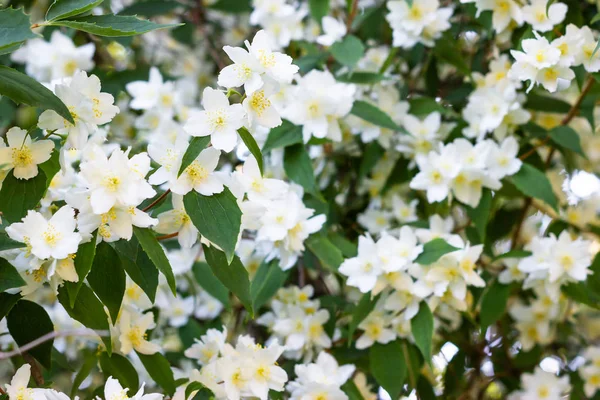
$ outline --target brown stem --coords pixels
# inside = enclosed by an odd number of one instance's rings
[[[196,0],[196,7],[192,11],[192,16],[193,22],[196,26],[198,30],[206,41],[208,51],[220,70],[224,68],[226,64],[223,60],[219,50],[215,47],[210,35],[206,28],[205,12],[204,7],[203,0]]]
[[[358,0],[353,0],[353,1],[350,12],[348,15],[348,18],[346,24],[346,29],[348,33],[350,32],[352,24],[357,14],[358,8]]]
[[[159,235],[156,239],[160,241],[161,240],[165,240],[173,238],[178,236],[178,232],[176,232],[171,234],[160,236]]]
[[[31,367],[31,375],[36,383],[37,386],[41,386],[44,384],[44,380],[43,375],[41,371],[40,366],[37,362],[30,354],[26,352],[22,354],[23,358]]]
[[[162,194],[150,204],[141,211],[146,212],[151,209],[155,206],[162,200],[170,193],[170,189],[169,189]]]

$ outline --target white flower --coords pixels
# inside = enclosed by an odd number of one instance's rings
[[[439,154],[435,152],[431,152],[426,156],[420,156],[416,158],[420,171],[410,182],[411,189],[423,190],[427,190],[427,198],[430,203],[443,200],[448,196],[452,182],[460,172],[460,165],[458,161],[457,156],[453,151],[445,147],[446,150]]]
[[[5,385],[6,387],[6,392],[11,400],[13,399],[24,400],[45,400],[44,391],[41,389],[28,388],[29,381],[31,376],[31,366],[27,363],[25,363],[17,370],[10,383]]]
[[[175,89],[173,82],[164,82],[159,70],[155,67],[150,68],[149,81],[137,81],[131,82],[126,85],[126,90],[133,98],[130,103],[131,108],[137,110],[146,110],[157,107],[170,113],[177,104],[178,100],[176,96]]]
[[[5,147],[4,141],[0,139],[0,168],[7,172],[12,169],[14,177],[18,179],[30,179],[38,175],[38,165],[48,160],[54,148],[54,143],[50,140],[42,140],[33,142],[31,138],[26,131],[17,127],[13,127],[6,132],[6,137],[9,147]]]
[[[565,393],[569,392],[571,388],[569,381],[569,376],[565,376],[559,377],[552,373],[544,371],[540,367],[536,367],[533,373],[524,373],[521,377],[522,389],[521,393],[523,399],[554,400],[559,400],[564,398]]]
[[[209,147],[201,152],[198,156],[181,174],[174,183],[171,184],[171,189],[173,193],[183,195],[193,190],[205,196],[209,196],[223,191],[223,185],[219,178],[215,175],[214,171],[218,163],[220,151],[213,147]]]
[[[372,346],[375,342],[383,344],[388,343],[396,338],[396,335],[389,325],[391,321],[382,316],[379,312],[375,311],[370,314],[357,327],[365,332],[356,340],[356,349],[364,349]]]
[[[507,176],[513,175],[521,169],[522,161],[517,156],[519,149],[518,143],[514,137],[508,137],[502,142],[500,146],[491,146],[491,150],[486,159],[489,173],[493,178],[501,179]]]
[[[253,39],[251,45],[247,40],[245,43],[249,51],[258,61],[263,73],[269,78],[280,84],[288,84],[292,82],[293,76],[298,72],[299,67],[293,64],[293,59],[286,54],[272,51],[271,41],[266,32],[262,30],[257,32]]]
[[[334,357],[325,352],[321,352],[317,358],[316,363],[304,364],[298,364],[295,366],[296,380],[287,384],[287,389],[291,394],[290,400],[315,400],[319,399],[346,400],[347,396],[340,388],[350,377],[355,372],[355,366],[351,364],[340,367]]]
[[[247,114],[250,126],[253,127],[258,125],[267,128],[273,128],[282,124],[282,121],[278,111],[270,99],[275,93],[273,87],[267,84],[249,94],[242,104]]]
[[[126,400],[130,399],[135,400],[161,400],[164,396],[161,394],[144,394],[144,388],[145,384],[143,384],[138,391],[133,397],[129,397],[127,393],[129,389],[122,387],[118,380],[110,376],[107,380],[104,389],[104,396],[106,400]]]
[[[91,100],[92,108],[92,113],[90,122],[97,125],[102,125],[111,121],[119,112],[119,108],[114,105],[114,98],[111,94],[101,92],[101,83],[99,78],[95,75],[88,76],[85,72],[81,71],[74,75],[69,86],[76,88],[81,93]]]
[[[568,8],[566,4],[558,2],[559,3],[554,2],[548,7],[548,0],[530,0],[531,4],[524,6],[522,10],[523,16],[523,20],[527,23],[531,25],[533,30],[544,32],[552,30],[553,26],[561,23],[565,18]]]
[[[196,339],[194,344],[184,352],[186,357],[196,359],[202,365],[206,365],[218,358],[226,342],[227,330],[220,331],[216,329],[208,329],[205,335],[201,335],[200,339]]]
[[[185,210],[183,203],[183,198],[181,195],[173,194],[172,197],[173,209],[162,213],[158,215],[158,223],[154,228],[155,231],[159,233],[168,235],[176,233],[180,245],[186,248],[190,248],[198,241],[198,231],[192,222]]]
[[[76,226],[75,213],[74,209],[68,206],[63,206],[48,220],[40,213],[29,209],[27,216],[19,223],[14,223],[6,228],[6,231],[12,239],[26,244],[30,252],[40,259],[44,259],[53,258],[58,260],[67,258],[68,256],[77,252],[78,245],[81,241],[81,235],[74,231]]]
[[[358,255],[353,258],[347,259],[340,265],[339,272],[342,274],[348,276],[347,284],[358,288],[362,293],[366,293],[374,288],[378,277],[382,272],[381,268],[377,259],[377,249],[376,244],[370,236],[359,236]]]
[[[328,16],[324,16],[321,21],[323,29],[323,34],[316,38],[316,42],[324,46],[330,46],[341,39],[345,36],[347,32],[346,25],[340,21],[332,17]]]
[[[118,322],[120,350],[123,354],[128,354],[134,350],[143,354],[153,354],[161,350],[159,345],[149,342],[146,338],[146,331],[155,327],[154,318],[152,311],[141,315],[128,310],[123,309],[120,314]]]
[[[442,32],[450,28],[449,18],[452,14],[452,8],[439,8],[439,0],[415,0],[410,5],[404,1],[401,0],[397,1],[388,1],[387,6],[390,12],[385,16],[393,31],[393,46],[397,47],[410,48],[419,42],[429,47],[433,45],[434,40],[438,38]]]
[[[236,146],[238,139],[238,135],[237,130],[243,126],[245,114],[243,107],[239,104],[230,105],[227,96],[220,91],[208,87],[203,91],[202,104],[205,111],[193,112],[184,129],[193,136],[211,136],[211,143],[217,149],[229,152]]]

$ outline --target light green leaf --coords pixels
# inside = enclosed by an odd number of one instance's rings
[[[55,0],[49,8],[46,14],[46,21],[53,21],[67,18],[79,15],[87,12],[100,5],[105,0]]]
[[[244,143],[254,157],[257,161],[261,174],[263,174],[263,157],[261,152],[254,138],[250,132],[245,128],[243,127],[237,130]]]
[[[192,271],[199,285],[213,297],[220,301],[225,306],[230,306],[229,297],[229,291],[218,279],[214,274],[210,266],[204,262],[197,262],[192,266]]]
[[[505,312],[510,292],[510,286],[503,284],[496,280],[484,291],[481,300],[480,319],[481,331],[484,335],[488,327],[500,319]]]
[[[228,262],[233,259],[236,246],[241,227],[241,211],[234,196],[227,187],[221,192],[208,197],[192,191],[184,196],[184,202],[185,210],[200,233],[204,237],[219,247],[225,252]]]
[[[3,292],[9,289],[20,287],[26,285],[26,282],[22,278],[14,266],[10,264],[6,259],[0,258],[0,292]]]
[[[68,109],[60,99],[54,95],[54,93],[34,79],[14,69],[0,65],[0,95],[4,95],[18,104],[24,104],[39,108],[42,110],[53,110],[70,122],[74,121]]]
[[[130,393],[136,393],[139,387],[139,380],[137,372],[129,360],[124,356],[114,353],[111,355],[104,352],[100,354],[99,361],[105,379],[111,376],[119,381],[119,382],[124,388],[128,388]]]
[[[24,13],[22,9],[5,8],[0,10],[0,51],[9,49],[14,50],[20,46],[25,40],[39,37],[30,30],[31,23],[29,17]]]
[[[579,134],[572,128],[568,126],[562,125],[556,127],[549,131],[549,135],[553,142],[564,148],[575,152],[585,157],[585,155],[582,149]]]
[[[369,85],[374,84],[380,82],[386,78],[383,74],[371,72],[364,72],[356,71],[354,72],[349,72],[336,76],[336,80],[340,82],[360,84]]]
[[[516,186],[519,191],[527,196],[539,199],[545,202],[558,212],[558,201],[553,191],[551,183],[545,174],[529,164],[524,163],[519,171],[508,179]]]
[[[257,311],[270,300],[284,283],[289,275],[289,271],[283,271],[279,265],[279,261],[276,259],[269,262],[263,262],[258,269],[250,285],[250,293],[252,300],[253,310]]]
[[[407,374],[407,367],[401,343],[398,339],[394,341],[386,344],[375,343],[369,350],[369,358],[371,371],[377,383],[387,391],[392,399],[399,399]]]
[[[411,319],[411,330],[416,344],[424,358],[429,363],[431,364],[433,331],[434,327],[433,315],[426,302],[422,301],[420,305],[418,313]]]
[[[63,26],[101,36],[112,37],[119,37],[137,35],[159,29],[173,28],[184,24],[157,24],[153,22],[139,19],[133,16],[109,15],[89,16],[80,17],[70,20],[64,20],[54,21],[49,25],[58,26]]]
[[[176,387],[173,372],[169,362],[165,357],[165,356],[158,352],[154,354],[150,355],[143,354],[136,352],[146,370],[152,379],[171,396],[174,394]]]
[[[126,276],[120,262],[117,262],[118,258],[118,254],[108,243],[103,241],[97,247],[91,270],[87,276],[87,280],[93,290],[104,305],[108,308],[112,321],[116,321],[118,316],[125,291],[126,283]]]
[[[350,113],[372,124],[386,128],[397,131],[402,129],[392,120],[390,116],[374,105],[365,101],[358,100],[354,102],[354,103]]]
[[[143,250],[148,256],[154,265],[165,277],[173,295],[176,295],[176,281],[170,264],[162,247],[161,247],[152,230],[148,228],[141,228],[133,226],[133,232]]]
[[[283,120],[283,124],[275,128],[271,129],[262,150],[265,153],[273,149],[284,147],[303,142],[302,133],[302,127],[297,126],[286,120]]]
[[[105,312],[102,304],[90,288],[86,285],[81,286],[75,303],[73,307],[70,304],[68,292],[68,287],[77,284],[72,282],[65,282],[58,290],[58,300],[72,318],[78,321],[88,328],[95,330],[109,331],[108,317]],[[110,336],[104,336],[101,338],[104,343],[108,352],[112,353],[112,344]]]
[[[344,65],[351,67],[355,66],[358,61],[363,57],[365,50],[364,44],[356,36],[348,35],[342,41],[334,43],[330,48],[330,51],[335,60]]]
[[[11,309],[7,316],[7,323],[8,331],[19,346],[23,346],[55,330],[54,326],[45,309],[41,306],[31,301],[20,299]],[[51,368],[51,357],[54,339],[51,339],[27,351],[47,369]]]
[[[339,248],[332,243],[327,237],[317,233],[310,236],[305,243],[308,248],[319,260],[323,266],[331,271],[336,272],[344,260],[344,258]]]
[[[202,150],[204,150],[210,141],[210,136],[204,136],[202,137],[193,137],[189,144],[188,148],[183,156],[181,166],[178,172],[179,177],[183,172],[198,156]]]
[[[306,192],[318,196],[318,191],[311,160],[302,142],[294,145],[286,147],[284,153],[284,169],[289,179],[294,182],[302,186]]]
[[[444,255],[451,252],[455,251],[459,249],[447,243],[444,239],[436,238],[424,244],[423,251],[415,260],[416,263],[424,265],[428,265],[435,262]]]
[[[146,294],[152,303],[154,303],[158,284],[158,270],[145,252],[144,252],[135,236],[133,236],[130,241],[122,240],[115,243],[115,248],[119,254],[121,265],[128,275]]]
[[[522,258],[527,257],[532,255],[532,252],[523,250],[511,250],[511,251],[501,254],[497,256],[492,259],[492,262],[505,258]]]
[[[252,300],[250,292],[250,283],[248,273],[238,257],[234,256],[233,260],[229,263],[224,253],[212,246],[203,245],[205,257],[214,274],[221,282],[225,286],[238,298],[251,315],[253,315]]]

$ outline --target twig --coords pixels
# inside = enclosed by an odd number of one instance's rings
[[[170,193],[170,189],[169,189],[162,194],[150,204],[141,211],[146,212],[155,206],[162,200]]]
[[[31,366],[31,375],[38,387],[44,385],[44,378],[42,373],[40,369],[40,366],[34,358],[28,353],[23,353],[22,355],[24,360]]]
[[[78,330],[54,331],[50,332],[20,347],[8,352],[0,352],[0,360],[7,359],[24,353],[40,345],[41,344],[58,337],[88,336],[96,336],[105,337],[110,335],[110,332],[105,330],[97,331],[99,330],[83,329],[76,329]]]
[[[173,238],[178,236],[178,232],[177,232],[170,234],[156,237],[156,239],[160,241],[161,240],[165,240]]]
[[[203,0],[196,0],[196,7],[192,11],[192,18],[194,23],[197,27],[199,31],[205,39],[207,46],[206,46],[212,57],[215,62],[220,70],[224,68],[226,64],[222,59],[221,55],[218,50],[213,44],[211,40],[210,35],[205,26],[206,22],[204,16],[205,16],[204,9]]]
[[[352,6],[351,7],[349,15],[348,13],[348,18],[346,24],[346,29],[348,33],[350,32],[352,24],[356,16],[358,9],[358,0],[353,0]]]

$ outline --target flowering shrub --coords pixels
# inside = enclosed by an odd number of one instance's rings
[[[600,399],[600,220],[600,136],[596,136],[600,94],[600,62],[597,3],[572,0],[73,0],[37,1],[3,0],[0,11],[0,400],[63,400],[71,398],[116,400],[285,399],[297,400],[448,399]]]

